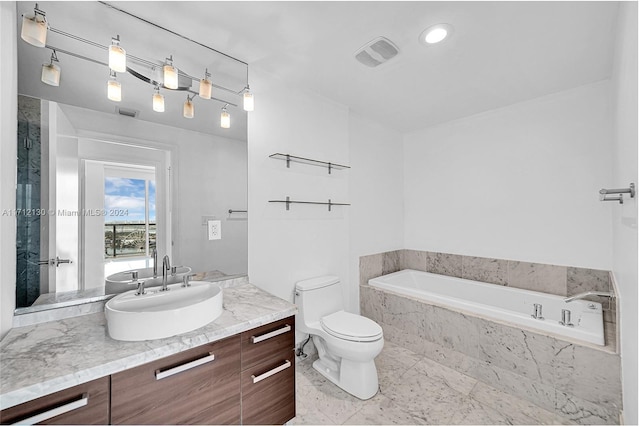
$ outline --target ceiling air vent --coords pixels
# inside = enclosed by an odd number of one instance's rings
[[[139,111],[135,110],[117,107],[116,108],[116,112],[117,114],[133,118],[137,118]]]
[[[376,67],[386,62],[396,56],[399,52],[398,47],[385,37],[379,37],[369,42],[356,51],[354,55],[359,62],[369,67]]]

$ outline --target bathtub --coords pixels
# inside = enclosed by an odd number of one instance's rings
[[[565,303],[562,296],[536,292],[413,270],[404,270],[368,280],[370,286],[417,298],[427,302],[483,316],[494,320],[506,322],[546,333],[551,333],[572,339],[604,346],[604,332],[602,307],[600,303],[580,300]],[[570,327],[560,324],[562,308],[571,310],[571,322],[574,326]],[[542,319],[532,319],[535,303],[542,305]]]

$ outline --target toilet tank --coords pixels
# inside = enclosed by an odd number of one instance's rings
[[[307,325],[319,321],[322,317],[343,309],[342,291],[339,278],[335,276],[323,276],[297,282],[295,287],[296,291],[295,302],[299,310],[299,317],[302,321],[297,322]]]

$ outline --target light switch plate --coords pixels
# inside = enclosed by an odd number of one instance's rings
[[[221,239],[221,221],[219,220],[210,220],[207,222],[208,234],[208,239],[211,240],[217,240]]]

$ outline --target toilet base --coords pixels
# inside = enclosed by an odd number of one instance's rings
[[[337,370],[332,362],[327,364],[321,359],[316,360],[313,364],[313,368],[333,383],[352,395],[362,400],[366,400],[371,398],[377,394],[379,388],[377,370],[373,360],[365,362],[359,362],[343,359],[340,360],[340,366]]]

